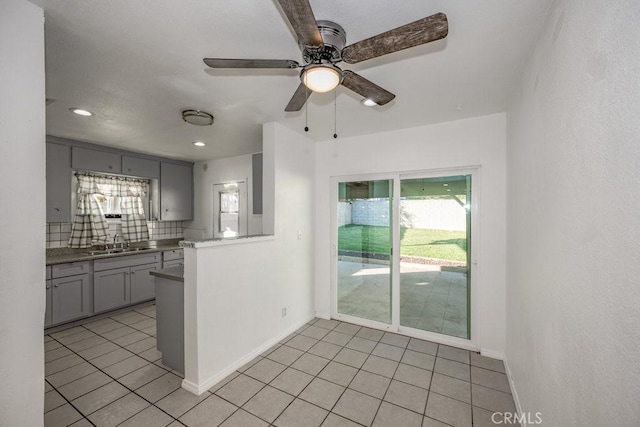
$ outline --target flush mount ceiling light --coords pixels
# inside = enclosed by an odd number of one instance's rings
[[[75,114],[86,117],[93,116],[93,113],[87,110],[78,108],[70,108],[69,110]]]
[[[304,84],[307,87],[314,92],[323,93],[328,92],[336,88],[340,83],[342,79],[342,70],[333,64],[314,64],[304,68],[301,74],[301,80]]]
[[[199,141],[195,141],[194,143],[193,141],[193,145],[197,146],[198,147],[204,147],[206,144],[203,142]]]
[[[362,105],[369,107],[377,106],[378,104],[374,101],[370,99],[366,98],[361,101]]]
[[[185,122],[195,125],[201,126],[205,126],[212,125],[214,121],[214,117],[209,113],[203,111],[191,109],[187,109],[182,111],[182,117]]]

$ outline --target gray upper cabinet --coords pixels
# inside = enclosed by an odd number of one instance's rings
[[[257,153],[252,155],[252,198],[253,214],[263,214],[263,153]]]
[[[160,191],[160,220],[193,220],[193,169],[191,165],[185,165],[161,162]]]
[[[122,158],[122,174],[127,175],[157,179],[160,177],[160,162],[156,160],[146,159],[123,155]]]
[[[47,222],[71,222],[71,152],[69,146],[50,143],[46,143],[46,218]]]
[[[100,172],[121,174],[121,155],[116,153],[102,151],[79,147],[72,147],[72,168],[76,169]]]

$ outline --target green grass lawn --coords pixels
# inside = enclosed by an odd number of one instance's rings
[[[401,255],[434,258],[456,261],[466,261],[466,232],[428,229],[411,229],[401,228]],[[390,254],[390,228],[385,227],[354,225],[346,225],[338,229],[339,250],[345,250],[369,253]]]

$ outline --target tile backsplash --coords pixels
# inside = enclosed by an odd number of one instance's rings
[[[177,238],[182,238],[184,227],[183,221],[149,221],[147,224],[149,231],[149,236],[151,240]],[[71,223],[47,223],[46,230],[46,248],[60,248],[67,247],[71,230]],[[109,232],[112,239],[117,232],[121,236],[121,224],[118,222],[111,222],[109,225]]]

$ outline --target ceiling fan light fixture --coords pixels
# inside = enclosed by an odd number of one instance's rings
[[[205,126],[212,125],[214,121],[214,117],[209,113],[203,111],[192,109],[182,110],[182,117],[185,122],[195,125],[200,126]]]
[[[321,93],[329,92],[337,87],[340,83],[342,79],[342,72],[336,65],[318,64],[306,67],[302,72],[301,79],[304,85],[314,92]]]
[[[361,101],[362,105],[366,106],[367,107],[371,107],[379,105],[374,101],[368,98],[366,98]]]

